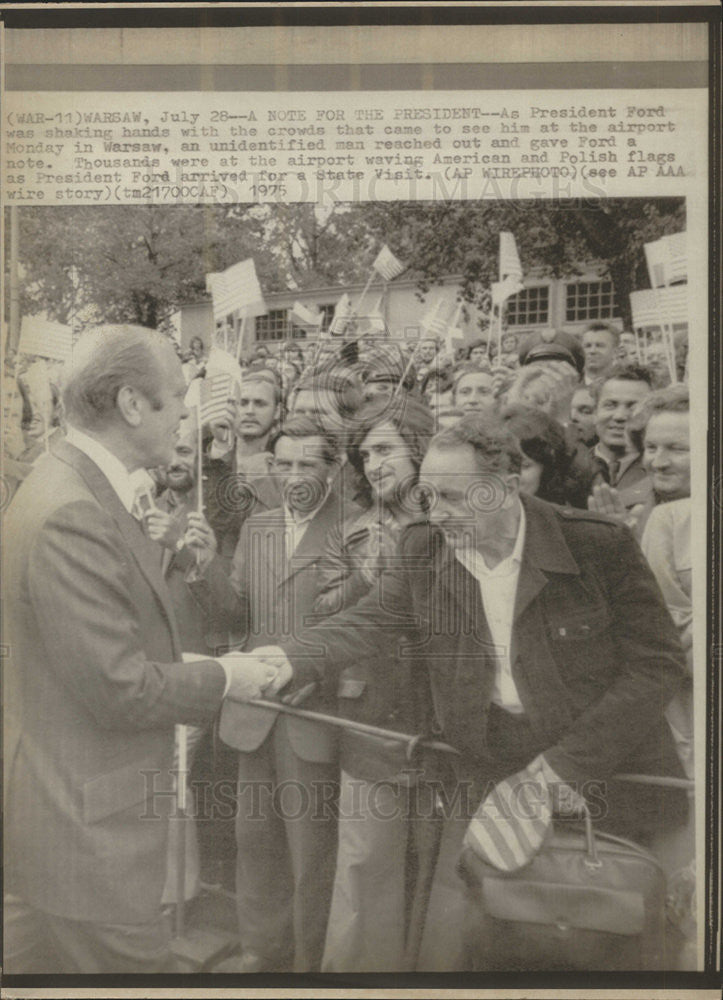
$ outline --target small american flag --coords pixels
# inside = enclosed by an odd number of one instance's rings
[[[72,352],[73,340],[73,332],[71,327],[35,316],[27,316],[22,319],[21,330],[18,349],[21,354],[33,355],[64,362],[69,358]]]
[[[329,326],[329,333],[338,336],[343,335],[351,314],[351,300],[348,293],[344,293],[335,306],[333,317]]]
[[[499,870],[509,872],[517,870],[529,862],[541,847],[551,826],[552,819],[551,798],[546,781],[541,775],[533,779],[529,772],[524,771],[497,784],[480,806],[471,821],[465,835],[465,844],[485,861]]]
[[[493,282],[490,289],[492,302],[493,306],[501,306],[507,299],[523,290],[524,286],[518,279],[508,275],[503,281]]]
[[[512,278],[521,281],[523,273],[516,245],[515,239],[512,233],[505,231],[500,231],[500,238],[499,263],[499,278],[501,283],[507,278]]]
[[[396,258],[385,243],[380,251],[372,266],[374,270],[380,274],[385,281],[391,281],[406,269],[406,265]]]
[[[245,310],[248,316],[260,315],[266,312],[262,291],[257,276],[253,259],[249,258],[234,265],[222,272],[206,274],[206,285],[212,296],[214,322],[223,321],[228,315],[238,310]]]
[[[654,288],[669,285],[674,282],[685,281],[688,275],[687,246],[686,233],[683,232],[662,237],[658,240],[644,245],[646,258],[651,284]]]
[[[289,311],[288,319],[290,323],[304,329],[311,328],[317,328],[321,326],[323,319],[323,314],[319,311],[314,312],[297,300]]]
[[[444,337],[447,330],[448,324],[441,315],[442,297],[439,295],[434,304],[430,306],[423,316],[420,321],[420,325],[429,336],[440,337]]]
[[[226,415],[229,400],[232,388],[232,380],[230,375],[220,373],[201,381],[200,390],[200,412],[201,422],[205,424],[219,420]]]
[[[661,326],[669,324],[683,324],[688,322],[688,288],[686,284],[669,287],[665,287],[631,293],[630,297],[633,325],[637,329],[652,326]]]

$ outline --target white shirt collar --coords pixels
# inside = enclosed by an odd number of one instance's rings
[[[327,484],[323,497],[314,509],[300,516],[298,512],[284,504],[284,513],[287,524],[298,526],[307,524],[316,514],[325,503],[330,493],[330,484]]]
[[[105,476],[125,509],[130,513],[134,504],[137,488],[137,484],[122,462],[103,445],[95,439],[72,426],[68,426],[66,440],[85,454],[100,470]]]
[[[516,539],[512,552],[491,569],[487,565],[484,558],[478,550],[471,547],[455,550],[455,557],[476,577],[480,572],[487,575],[498,574],[505,574],[514,570],[518,570],[522,560],[526,531],[526,518],[524,506],[520,501],[520,517]]]

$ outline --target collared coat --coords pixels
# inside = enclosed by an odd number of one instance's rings
[[[629,530],[597,514],[551,505],[532,497],[521,496],[528,521],[515,605],[510,658],[513,677],[534,736],[545,750],[546,758],[562,779],[582,785],[591,781],[608,783],[616,772],[683,776],[663,712],[685,676],[685,662],[676,631],[653,576]],[[416,524],[403,536],[395,564],[383,573],[378,588],[354,606],[285,645],[295,673],[288,694],[314,680],[331,692],[345,663],[374,661],[385,647],[411,659],[416,670],[429,674],[437,731],[460,751],[460,766],[465,773],[482,773],[492,751],[485,738],[495,673],[494,650],[476,579],[458,562],[439,530]],[[624,799],[622,827],[660,823],[663,798],[668,819],[685,812],[685,794],[674,791],[663,794],[638,785]],[[314,655],[321,643],[325,655]]]
[[[209,659],[190,667],[183,664],[173,608],[162,574],[158,548],[124,507],[101,470],[80,450],[62,440],[52,454],[40,460],[13,500],[6,522],[5,617],[6,758],[5,885],[37,909],[74,919],[110,923],[142,923],[158,916],[166,870],[167,821],[175,723],[205,724],[219,708],[225,684],[223,667]]]

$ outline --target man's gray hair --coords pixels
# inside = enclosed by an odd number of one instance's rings
[[[94,329],[82,335],[74,346],[71,359],[66,363],[62,381],[62,399],[67,422],[80,428],[92,429],[106,424],[113,415],[119,391],[125,386],[132,386],[146,397],[155,410],[162,406],[159,396],[161,376],[157,358],[157,348],[170,345],[166,337],[154,330],[132,325],[106,325]]]

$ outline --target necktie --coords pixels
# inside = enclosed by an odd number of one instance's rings
[[[613,457],[608,464],[609,485],[616,486],[619,476],[621,463],[619,459]]]

